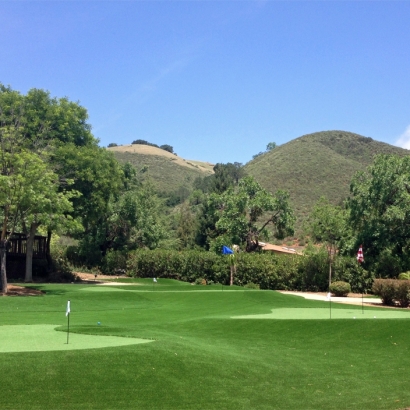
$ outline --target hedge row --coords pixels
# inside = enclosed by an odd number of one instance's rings
[[[306,291],[327,291],[329,266],[326,253],[321,252],[306,256],[247,253],[240,253],[235,255],[236,271],[233,284],[243,286],[251,283],[259,285],[261,289],[301,290]],[[171,278],[194,283],[198,279],[205,279],[208,284],[216,283],[229,284],[230,271],[229,258],[223,255],[218,255],[211,252],[197,251],[140,250],[129,253],[127,263],[127,275],[137,277],[148,277]],[[353,292],[370,290],[373,278],[355,262],[353,258],[340,258],[335,261],[333,279],[350,283]]]
[[[404,308],[408,307],[410,303],[410,280],[381,279],[375,279],[372,288],[372,293],[378,296],[382,299],[383,304],[390,306],[398,305]]]

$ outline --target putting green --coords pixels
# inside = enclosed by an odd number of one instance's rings
[[[330,308],[281,308],[277,309],[272,309],[272,313],[253,315],[233,316],[232,319],[281,319],[288,320],[327,319],[354,319],[370,319],[374,320],[381,319],[410,319],[410,311],[405,311],[394,309],[389,309],[383,308],[370,310],[352,309],[332,309],[330,312]]]
[[[69,334],[69,342],[67,345],[67,333],[54,330],[59,326],[53,325],[14,325],[6,326],[0,326],[0,353],[13,352],[53,351],[62,350],[70,350],[91,349],[120,346],[145,343],[151,342],[151,340],[110,336],[101,336],[72,333]]]

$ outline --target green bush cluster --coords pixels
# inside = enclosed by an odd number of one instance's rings
[[[404,273],[400,273],[398,277],[398,279],[403,280],[410,280],[410,272],[402,272]]]
[[[351,291],[351,287],[349,283],[342,281],[338,281],[331,283],[330,288],[331,289],[329,289],[331,293],[338,297],[346,297]]]
[[[410,303],[410,280],[381,279],[375,279],[372,288],[372,293],[378,296],[382,299],[383,304],[390,306],[394,306],[397,304],[404,308],[408,307]]]
[[[234,285],[244,286],[251,283],[259,285],[260,289],[315,291],[327,291],[329,266],[326,253],[320,252],[305,256],[291,255],[279,255],[268,253],[240,253],[235,255],[236,272],[234,276]],[[199,278],[204,279],[210,284],[214,283],[229,284],[230,272],[229,258],[225,255],[219,255],[211,252],[192,250],[183,251],[163,250],[138,250],[129,252],[127,262],[127,275],[135,277],[147,277],[170,278],[193,283]],[[351,279],[352,291],[362,291],[361,285],[365,282],[365,290],[370,290],[371,283],[368,277],[368,273],[352,261],[345,259],[335,264],[333,279],[347,282]],[[338,264],[347,270],[342,271]],[[356,279],[355,275],[363,278]]]
[[[115,275],[121,273],[126,272],[127,260],[127,253],[123,251],[119,251],[109,250],[103,258],[100,268],[101,272],[108,275]]]

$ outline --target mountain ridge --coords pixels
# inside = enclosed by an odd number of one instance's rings
[[[409,155],[410,151],[381,142],[376,141],[371,138],[344,131],[322,131],[317,133],[307,134],[290,141],[254,159],[244,166],[246,172],[257,180],[267,191],[274,192],[278,189],[283,189],[289,192],[296,213],[299,219],[306,217],[320,196],[325,196],[334,204],[340,203],[348,196],[351,179],[356,172],[364,169],[371,164],[375,155],[382,154]]]

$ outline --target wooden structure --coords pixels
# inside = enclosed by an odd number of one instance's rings
[[[20,233],[14,233],[10,239],[7,248],[6,265],[7,277],[11,279],[24,279],[25,272],[27,241],[27,235]],[[33,275],[37,269],[34,269],[35,266],[45,266],[47,262],[47,237],[38,235],[36,235],[34,239],[33,250]]]
[[[27,243],[27,235],[19,233],[14,233],[9,241],[9,245],[7,249],[7,259],[9,256],[24,257],[24,259],[26,255]],[[36,235],[34,239],[33,250],[33,259],[39,258],[40,259],[46,259],[46,247],[47,237],[38,235]]]

